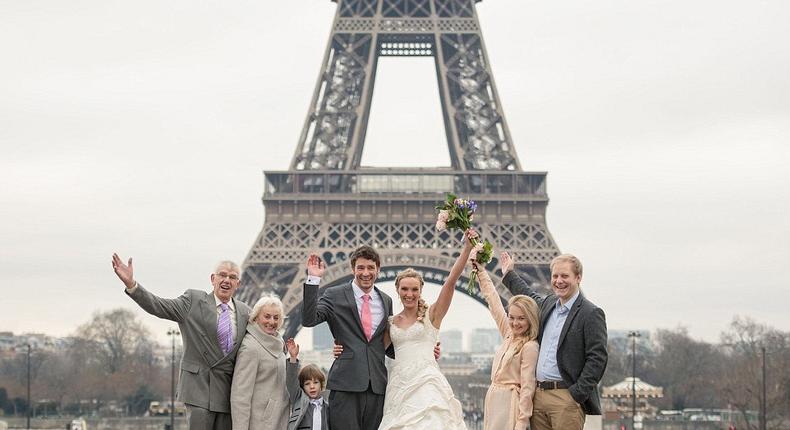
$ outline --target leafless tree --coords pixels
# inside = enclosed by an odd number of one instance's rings
[[[137,363],[139,359],[150,362],[151,358],[152,344],[150,331],[139,322],[131,311],[124,309],[116,309],[105,312],[98,312],[94,314],[92,320],[78,328],[76,336],[89,354],[88,358],[99,362],[108,374],[114,374],[122,370],[124,366]]]
[[[746,411],[759,411],[762,394],[762,352],[765,347],[766,373],[766,427],[770,429],[786,428],[790,422],[790,333],[779,331],[748,318],[735,317],[728,330],[721,335],[722,349],[726,357],[725,372],[721,376],[717,385],[725,401],[740,412],[747,423],[749,429],[758,429],[758,421]]]

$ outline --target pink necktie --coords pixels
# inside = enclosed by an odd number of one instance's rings
[[[370,297],[367,293],[362,296],[363,302],[361,312],[361,321],[364,333],[369,342],[372,336],[372,318],[369,301],[370,301]]]

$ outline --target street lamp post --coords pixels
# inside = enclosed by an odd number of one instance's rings
[[[171,387],[170,410],[170,430],[174,430],[174,418],[175,410],[174,406],[175,392],[175,342],[176,336],[180,335],[180,332],[176,329],[170,329],[166,332],[171,338],[172,351],[171,352]]]
[[[632,339],[632,413],[631,428],[634,429],[635,427],[636,405],[636,390],[635,385],[636,379],[635,375],[636,367],[636,362],[635,358],[636,352],[636,343],[637,339],[641,336],[640,332],[636,331],[632,331],[628,333],[628,337]]]
[[[766,430],[767,421],[766,420],[767,399],[766,378],[766,349],[765,345],[761,345],[762,363],[762,396],[761,409],[760,413],[761,415],[760,426],[761,430]]]
[[[29,342],[26,346],[27,346],[27,411],[26,428],[30,430],[31,410],[31,346]]]

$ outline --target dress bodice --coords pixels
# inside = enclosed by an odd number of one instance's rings
[[[429,362],[436,366],[436,361],[434,355],[434,347],[438,339],[438,330],[432,325],[427,312],[422,321],[417,321],[410,326],[402,329],[395,325],[392,321],[394,317],[390,317],[390,337],[395,350],[396,363],[422,363]]]

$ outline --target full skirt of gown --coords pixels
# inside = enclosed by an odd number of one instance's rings
[[[461,404],[455,397],[451,387],[439,368],[434,356],[434,347],[438,338],[438,330],[431,324],[427,311],[423,322],[418,321],[406,329],[402,329],[393,324],[390,316],[389,333],[395,349],[395,361],[389,373],[384,405],[384,414],[379,430],[466,430]]]

